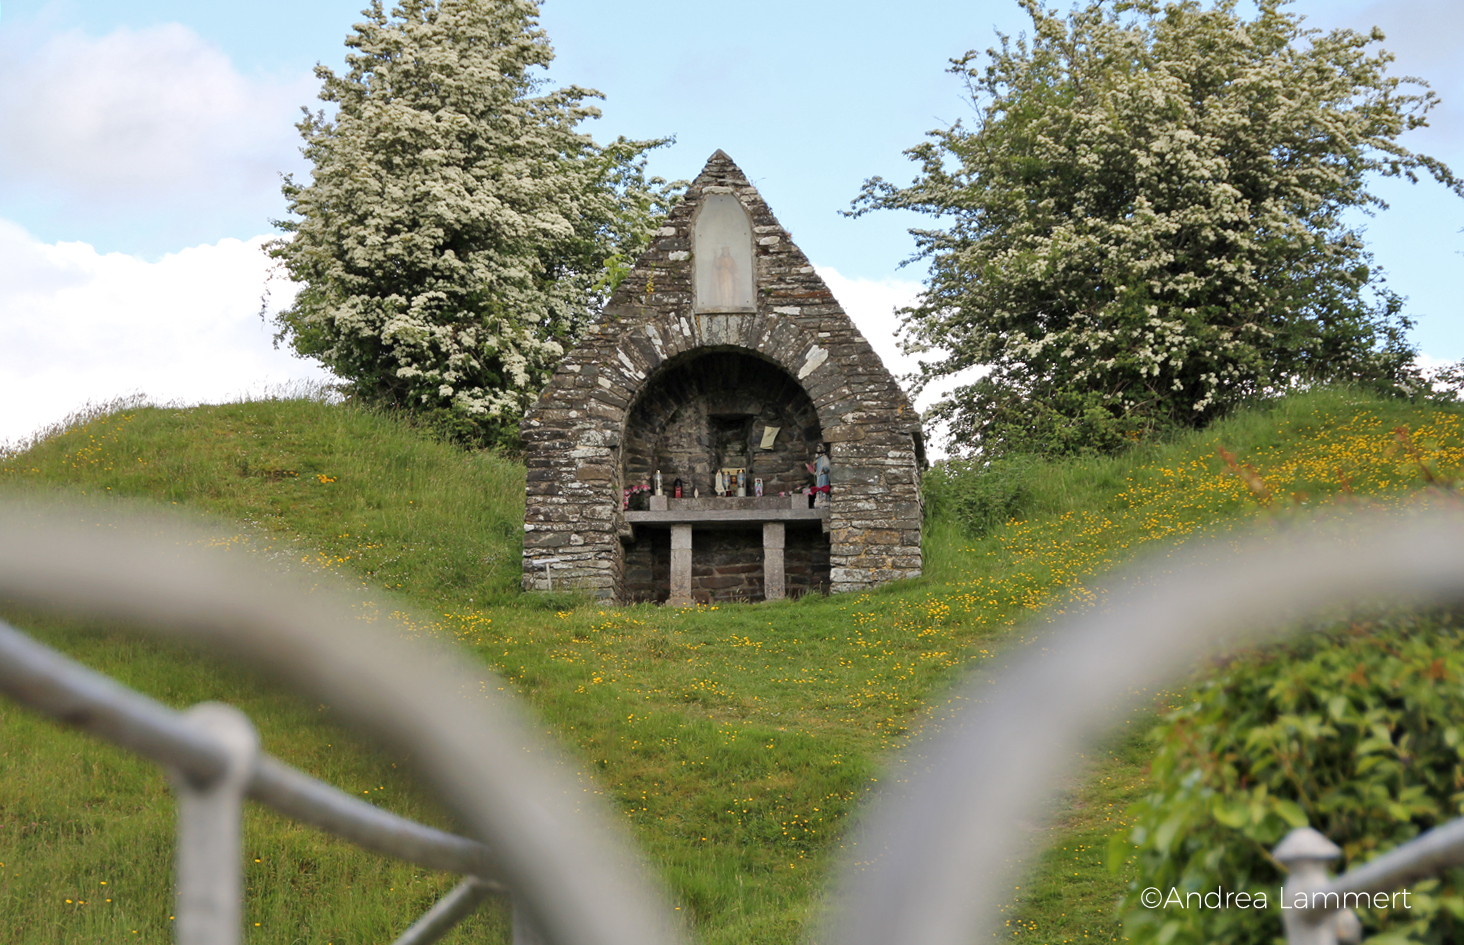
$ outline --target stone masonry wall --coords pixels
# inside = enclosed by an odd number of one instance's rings
[[[721,151],[715,153],[578,347],[569,354],[521,427],[529,455],[524,557],[526,586],[543,587],[542,560],[554,557],[554,584],[574,584],[610,600],[626,596],[623,538],[631,537],[620,510],[627,472],[623,454],[630,410],[657,374],[708,350],[743,352],[772,363],[796,381],[811,402],[832,463],[829,580],[832,592],[856,591],[921,573],[919,471],[923,454],[918,416],[901,389],[737,166]],[[756,313],[695,313],[691,237],[694,215],[704,196],[715,193],[733,194],[751,218],[756,257]]]

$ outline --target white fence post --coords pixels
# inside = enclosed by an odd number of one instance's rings
[[[1272,856],[1288,870],[1288,878],[1282,889],[1283,924],[1289,945],[1335,945],[1361,942],[1360,922],[1352,911],[1346,908],[1329,912],[1308,911],[1297,907],[1296,895],[1302,893],[1311,902],[1313,894],[1329,888],[1328,864],[1341,855],[1342,850],[1314,828],[1304,827],[1291,831],[1275,849]]]
[[[247,717],[234,707],[217,703],[201,703],[187,711],[186,718],[215,737],[228,756],[226,772],[209,783],[200,783],[180,770],[169,773],[178,801],[178,842],[176,862],[176,896],[175,941],[180,945],[237,945],[241,936],[243,886],[242,867],[242,803],[258,757],[258,735]]]

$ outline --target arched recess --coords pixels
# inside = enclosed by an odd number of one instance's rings
[[[762,478],[765,496],[793,495],[809,482],[805,464],[812,461],[823,434],[815,405],[800,383],[777,363],[744,348],[701,348],[668,362],[645,382],[626,415],[621,441],[621,480],[627,487],[652,482],[658,470],[668,495],[678,477],[688,498],[697,490],[710,498],[717,468],[748,468],[749,496],[755,479]],[[742,529],[698,530],[694,536],[693,596],[703,600],[762,599],[762,525]],[[669,586],[669,532],[642,528],[624,549],[624,600],[665,600]],[[790,596],[829,588],[829,541],[817,525],[789,531],[785,554],[787,591]],[[769,450],[762,447],[767,431],[776,426]]]
[[[804,486],[804,463],[811,461],[823,434],[815,406],[798,381],[772,361],[745,350],[703,348],[667,364],[645,382],[626,415],[622,437],[622,481],[628,486],[650,482],[659,468],[667,487],[678,477],[683,480],[688,496],[694,486],[709,495],[716,469],[729,466],[746,466],[750,476],[764,478],[765,493],[792,492]],[[771,450],[760,448],[765,428],[778,427]]]
[[[756,312],[755,268],[752,223],[744,206],[730,193],[714,193],[707,196],[697,212],[693,226],[694,282],[697,312]]]

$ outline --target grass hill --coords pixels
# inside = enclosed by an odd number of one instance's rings
[[[0,492],[136,499],[184,508],[225,523],[232,538],[289,566],[334,571],[360,584],[364,617],[450,637],[513,683],[553,734],[592,771],[707,943],[793,943],[819,907],[819,893],[851,813],[910,734],[939,715],[949,683],[1004,648],[1023,645],[1049,614],[1089,605],[1093,581],[1112,565],[1199,533],[1284,517],[1342,496],[1389,504],[1464,467],[1464,413],[1325,390],[1291,398],[1166,444],[1141,446],[1118,458],[1017,464],[932,477],[924,578],[857,595],[682,610],[601,606],[576,596],[518,593],[524,469],[490,453],[465,453],[364,408],[302,399],[183,409],[132,406],[97,413],[0,460]],[[157,769],[0,701],[0,942],[168,941],[173,806]],[[441,824],[442,816],[383,755],[332,725],[322,707],[302,705],[262,681],[193,653],[123,632],[8,611],[3,616],[50,644],[174,706],[225,698],[256,720],[266,750],[347,790],[414,818]],[[387,861],[256,810],[247,817],[247,925],[257,940],[390,941],[455,881]],[[1045,942],[1118,939],[1112,906],[1127,879],[1107,872],[1102,854],[1127,805],[1143,791],[1146,744],[1132,733],[1093,755],[1051,829],[1051,847],[1012,897],[1008,925],[1012,939]],[[487,910],[450,941],[507,936],[502,913]]]

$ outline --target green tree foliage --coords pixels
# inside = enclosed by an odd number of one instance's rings
[[[910,187],[869,179],[854,210],[909,209],[951,221],[948,229],[913,229],[918,257],[931,263],[925,293],[906,314],[907,343],[926,354],[920,384],[986,366],[989,373],[956,389],[931,415],[952,420],[952,441],[994,455],[1018,449],[1054,453],[1113,448],[1156,429],[1203,425],[1245,399],[1323,380],[1388,385],[1411,379],[1413,356],[1399,299],[1385,289],[1349,211],[1383,207],[1366,186],[1372,176],[1432,176],[1462,195],[1464,187],[1442,163],[1399,146],[1399,135],[1422,124],[1436,98],[1422,81],[1388,76],[1389,54],[1375,47],[1383,35],[1309,30],[1277,0],[1263,0],[1253,21],[1236,13],[1237,1],[1094,2],[1063,19],[1043,10],[1038,0],[1021,0],[1032,18],[1033,34],[954,61],[952,71],[965,77],[978,117],[972,130],[957,124],[907,152],[922,169]]]
[[[1338,869],[1351,869],[1462,813],[1464,789],[1464,635],[1458,615],[1443,614],[1358,624],[1238,658],[1201,685],[1187,704],[1169,714],[1152,734],[1158,746],[1150,769],[1155,791],[1130,812],[1136,817],[1131,831],[1115,837],[1109,856],[1115,862],[1136,855],[1139,877],[1122,907],[1130,942],[1270,944],[1282,934],[1277,895],[1285,876],[1268,854],[1292,828],[1308,825],[1322,832],[1345,851]],[[1368,941],[1456,942],[1464,932],[1464,873],[1456,869],[1413,886],[1408,908],[1362,912]],[[1139,899],[1146,887],[1206,892],[1216,889],[1267,895],[1267,909],[1145,908]]]
[[[576,126],[599,111],[585,102],[599,94],[576,86],[548,90],[540,72],[552,60],[552,49],[537,22],[537,0],[403,0],[388,16],[375,0],[346,42],[348,70],[342,76],[318,65],[322,100],[335,106],[334,115],[307,112],[299,126],[313,170],[309,185],[286,178],[284,189],[293,218],[276,224],[287,232],[270,250],[302,290],[278,319],[279,336],[302,355],[318,359],[370,400],[446,417],[460,433],[476,425],[513,424],[602,301],[619,262],[640,252],[677,189],[644,174],[644,152],[665,142],[619,140],[601,147]]]

